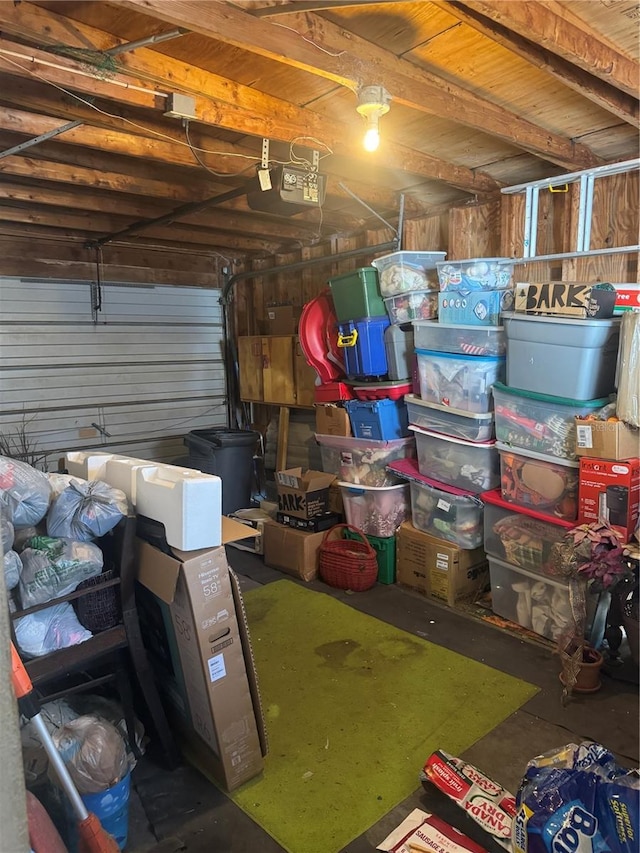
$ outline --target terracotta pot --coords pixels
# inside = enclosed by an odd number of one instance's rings
[[[603,657],[600,652],[590,646],[586,646],[583,651],[583,661],[579,670],[576,682],[573,688],[573,693],[595,693],[601,688],[600,672],[603,662]],[[561,672],[559,680],[564,684],[563,674]]]

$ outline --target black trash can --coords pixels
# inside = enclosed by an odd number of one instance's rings
[[[253,456],[260,434],[254,431],[224,428],[213,428],[191,431],[183,438],[189,452],[189,467],[220,477],[222,481],[222,513],[226,515],[250,505],[254,467]]]

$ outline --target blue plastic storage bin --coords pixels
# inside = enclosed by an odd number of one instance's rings
[[[392,440],[410,435],[408,428],[408,410],[404,400],[379,399],[381,400],[367,401],[354,400],[345,402],[345,406],[348,412],[353,433],[356,438],[378,440]]]
[[[343,349],[345,360],[345,369],[347,376],[351,379],[357,379],[371,377],[386,377],[388,373],[388,365],[384,337],[384,333],[390,324],[389,318],[386,316],[352,320],[338,325],[338,346]]]

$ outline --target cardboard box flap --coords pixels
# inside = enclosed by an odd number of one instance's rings
[[[164,553],[144,540],[137,538],[136,543],[137,563],[138,567],[137,580],[164,602],[169,605],[173,604],[180,567],[184,563],[195,562],[217,549],[209,548],[191,551],[183,551],[171,548],[171,554]],[[222,516],[222,540],[224,544],[254,536],[256,532],[251,528],[235,520]]]
[[[245,608],[238,579],[234,571],[229,567],[232,591],[247,674],[262,753],[263,757],[268,754],[268,737],[266,729],[258,678]]]
[[[303,469],[299,467],[277,472],[277,483],[284,486],[296,489],[302,492],[315,491],[329,487],[335,478],[335,474],[330,474],[310,469],[303,473]]]

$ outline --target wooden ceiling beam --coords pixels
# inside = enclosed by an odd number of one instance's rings
[[[562,83],[620,119],[634,126],[638,126],[639,114],[639,105],[637,99],[619,90],[538,44],[479,13],[474,5],[454,0],[430,0],[431,3],[517,55],[532,65],[548,73]]]
[[[325,78],[352,89],[371,81],[384,85],[396,101],[418,111],[438,115],[497,137],[564,167],[574,169],[594,167],[604,162],[587,147],[528,121],[524,118],[459,86],[422,69],[316,15],[301,13],[288,16],[286,28],[226,4],[209,2],[206,15],[202,14],[202,5],[195,0],[114,0],[114,4],[122,6],[262,56]]]
[[[108,190],[115,193],[123,193],[170,200],[176,202],[184,202],[203,199],[212,195],[212,191],[184,184],[170,184],[163,180],[138,179],[129,175],[95,169],[78,165],[72,165],[17,155],[0,160],[0,175],[7,175],[30,178],[34,180],[52,181],[77,186]]]
[[[640,86],[640,69],[636,61],[621,53],[598,32],[556,0],[547,0],[543,3],[526,0],[511,0],[504,2],[493,0],[473,0],[472,8],[484,16],[537,43],[555,54],[631,96],[637,99]]]
[[[112,215],[152,219],[171,211],[173,205],[169,203],[145,202],[140,200],[119,198],[102,192],[42,187],[0,180],[0,199],[49,206],[55,206],[81,211],[92,211],[101,212],[108,210]],[[258,236],[282,240],[304,240],[316,235],[317,228],[314,224],[301,221],[275,222],[265,219],[259,220],[248,212],[237,212],[214,207],[204,212],[180,218],[182,225],[193,225],[220,231],[229,231],[248,236]]]
[[[28,208],[3,204],[0,207],[0,221],[38,225],[70,230],[76,233],[82,233],[90,242],[98,234],[115,232],[129,224],[130,219],[102,213],[98,214],[91,212],[85,213],[74,211],[62,214],[53,208],[38,208],[30,204]],[[145,233],[147,239],[171,240],[178,242],[216,246],[236,251],[274,254],[282,249],[282,241],[272,241],[255,238],[250,238],[193,227],[182,227],[177,225],[150,228]]]
[[[195,96],[197,121],[246,134],[288,142],[299,136],[316,136],[337,153],[352,157],[355,144],[359,147],[361,126],[359,122],[348,125],[337,122],[328,123],[322,115],[218,76],[145,48],[121,55],[117,59],[126,70],[138,80],[154,81],[165,90],[188,92]],[[0,23],[3,31],[41,41],[56,39],[64,44],[75,41],[74,46],[91,46],[105,51],[119,41],[114,36],[47,11],[28,3],[22,3],[18,6],[0,2]],[[473,194],[490,194],[500,188],[498,182],[480,170],[472,170],[387,140],[384,156],[375,157],[381,169],[392,168],[407,170],[405,163],[411,162],[413,173],[420,177],[444,181]],[[77,76],[67,85],[90,92],[90,79]],[[111,93],[110,97],[125,101],[125,90]],[[12,73],[25,75],[25,70],[13,67]],[[12,67],[5,63],[6,70]]]

